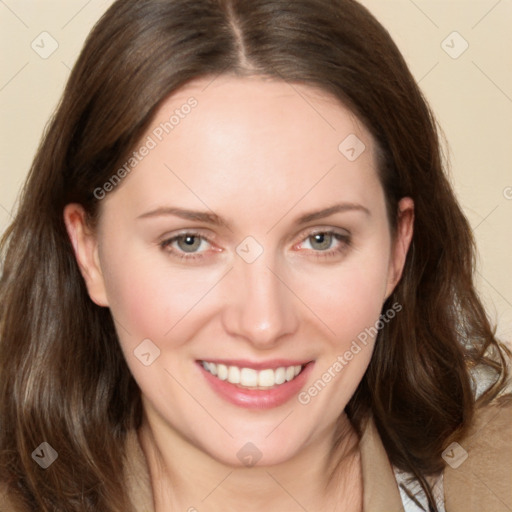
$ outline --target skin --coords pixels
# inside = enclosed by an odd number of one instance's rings
[[[305,406],[294,397],[282,406],[263,410],[243,409],[219,397],[206,382],[195,361],[227,358],[260,361],[283,358],[315,361],[304,390],[319,379],[364,329],[377,323],[384,302],[399,281],[412,234],[413,204],[410,198],[401,199],[398,231],[393,240],[387,217],[384,192],[377,176],[373,140],[361,122],[337,100],[312,87],[253,77],[243,78],[224,76],[190,83],[164,101],[144,139],[193,95],[199,103],[136,167],[102,202],[98,226],[93,232],[86,223],[81,205],[68,204],[63,215],[92,301],[111,309],[126,361],[140,387],[144,406],[144,425],[138,434],[150,468],[156,510],[263,510],[362,510],[362,483],[357,437],[343,410],[363,376],[372,354],[373,339]],[[138,218],[157,209],[173,207],[214,213],[224,221],[219,225],[166,214]],[[160,243],[189,230],[205,237],[193,259],[176,240],[164,249]],[[132,353],[142,340],[150,338],[161,354],[150,366],[144,366]],[[349,134],[355,134],[367,147],[352,163],[337,148]],[[239,257],[235,248],[248,236],[252,236],[264,251],[252,264]],[[256,467],[244,467],[236,453],[249,441],[263,454]],[[342,203],[351,208],[298,225],[298,217]],[[341,234],[343,238],[327,238],[327,250],[311,234],[331,231]],[[332,449],[337,436],[342,440],[336,450]]]

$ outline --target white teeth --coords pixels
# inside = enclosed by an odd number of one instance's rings
[[[240,377],[241,379],[240,373],[241,373],[239,368],[235,366],[230,366],[228,372],[228,376],[227,380],[231,383],[236,384],[240,383]],[[211,365],[216,366],[212,363],[209,364]]]
[[[302,371],[302,366],[298,365],[286,367],[280,367],[276,369],[266,369],[258,371],[250,368],[240,368],[236,366],[229,366],[203,361],[202,365],[205,370],[220,379],[247,388],[268,389],[294,379]]]
[[[275,384],[279,385],[284,383],[286,380],[286,370],[284,367],[280,367],[275,370]]]
[[[211,363],[206,363],[208,364],[208,368],[207,368],[213,375],[217,375],[217,366],[215,364]]]
[[[275,374],[274,370],[270,369],[266,369],[259,372],[258,377],[258,385],[261,387],[270,387],[274,386],[275,382]]]
[[[240,385],[247,387],[256,387],[258,384],[258,373],[256,370],[248,368],[242,368],[240,372]]]
[[[221,380],[227,380],[228,376],[228,367],[222,364],[218,364],[217,367],[217,377]]]

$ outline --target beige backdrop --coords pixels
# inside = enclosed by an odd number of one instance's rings
[[[512,70],[510,54],[512,47],[512,0],[362,0],[365,4],[391,32],[433,108],[449,142],[452,182],[474,230],[480,254],[477,278],[490,315],[497,324],[500,337],[512,340]],[[10,220],[17,196],[29,167],[44,127],[57,102],[69,73],[86,36],[93,24],[113,1],[105,0],[0,0],[0,39],[2,47],[0,73],[0,232],[4,230]]]

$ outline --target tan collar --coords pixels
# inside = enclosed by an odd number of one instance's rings
[[[362,468],[363,474],[364,496],[364,512],[404,512],[399,492],[392,468],[374,424],[373,421],[368,421],[360,442]],[[147,463],[136,432],[131,430],[127,435],[125,457],[125,479],[132,503],[137,511],[154,512],[153,496]]]
[[[362,435],[360,442],[360,446],[363,480],[363,510],[366,512],[403,512],[404,509],[393,470],[373,420],[369,419]]]

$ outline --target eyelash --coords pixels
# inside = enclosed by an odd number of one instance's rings
[[[339,242],[337,248],[323,251],[317,251],[310,249],[307,251],[313,253],[316,258],[327,258],[342,254],[351,246],[352,242],[351,235],[347,233],[341,233],[337,231],[327,229],[325,230],[316,230],[306,235],[299,244],[295,244],[294,247],[303,243],[313,237],[320,234],[332,236],[334,240]],[[163,241],[159,244],[161,249],[170,253],[175,257],[181,260],[198,260],[206,257],[201,253],[188,253],[172,248],[171,244],[182,238],[189,237],[195,237],[207,242],[211,243],[208,238],[197,232],[191,231],[186,231]]]

